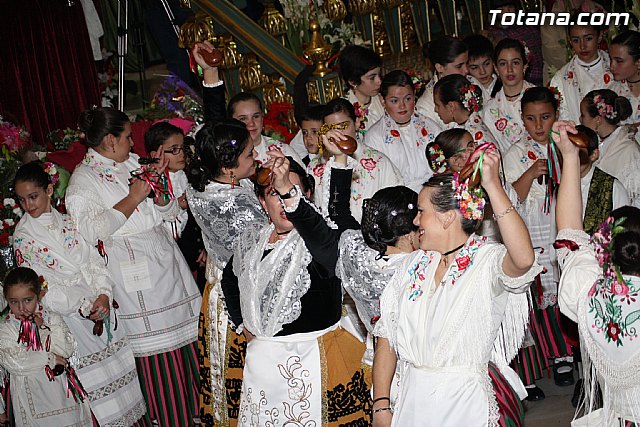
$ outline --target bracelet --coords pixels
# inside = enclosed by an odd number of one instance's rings
[[[372,412],[373,414],[385,411],[390,411],[392,410],[391,407],[386,407],[382,408],[374,409]]]
[[[372,403],[374,404],[379,401],[385,400],[390,402],[390,398],[388,397],[380,397],[376,399],[374,399]]]
[[[500,219],[508,214],[515,209],[514,205],[511,205],[510,207],[506,209],[503,213],[499,214],[493,214],[493,219],[496,221]]]

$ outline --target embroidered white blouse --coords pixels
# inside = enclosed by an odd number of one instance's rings
[[[108,257],[107,267],[114,284],[114,297],[120,305],[119,317],[127,331],[136,357],[146,356],[173,350],[197,340],[198,316],[201,299],[199,291],[187,264],[176,243],[168,234],[162,223],[163,219],[170,221],[174,220],[180,209],[175,199],[163,207],[155,205],[151,197],[140,203],[128,219],[112,207],[129,194],[128,182],[132,171],[140,168],[137,155],[131,154],[125,162],[117,163],[89,149],[82,163],[78,165],[70,180],[66,195],[67,208],[83,238],[93,247],[102,241]]]
[[[522,96],[526,90],[535,85],[523,80],[523,87],[520,95],[512,100],[508,100],[505,95],[503,88],[492,98],[485,103],[482,110],[483,120],[498,144],[498,146],[503,154],[514,144],[519,140],[525,131],[522,118],[521,103]]]
[[[487,242],[485,238],[472,235],[449,268],[440,283],[433,281],[441,256],[438,252],[417,251],[403,259],[381,297],[381,316],[374,329],[374,334],[388,339],[397,354],[402,380],[391,426],[423,425],[426,418],[432,426],[456,425],[497,426],[499,415],[494,393],[487,374],[487,363],[492,359],[498,366],[507,364],[517,352],[527,325],[528,307],[526,289],[540,269],[536,264],[523,276],[516,278],[507,277],[501,267],[506,250],[503,245]]]
[[[365,136],[364,144],[381,152],[387,156],[401,173],[406,185],[418,193],[421,189],[423,184],[434,174],[428,164],[426,153],[426,147],[441,131],[440,127],[432,120],[418,113],[414,113],[410,123],[405,126],[399,126],[386,112],[382,119],[372,126]]]
[[[352,157],[348,157],[348,165],[353,169],[350,202],[352,215],[357,221],[361,221],[363,200],[372,197],[379,189],[405,184],[401,174],[389,159],[379,151],[359,143],[357,148]],[[307,168],[308,173],[312,174],[315,180],[314,203],[322,210],[323,214],[328,214],[327,209],[329,205],[329,186],[325,184],[329,179],[333,163],[333,156],[327,162],[322,155],[311,160]]]
[[[557,236],[559,240],[570,240],[579,246],[575,251],[565,248],[560,248],[557,255],[562,272],[559,288],[558,302],[562,312],[570,318],[578,323],[583,357],[585,384],[586,390],[591,390],[591,384],[595,377],[602,387],[604,417],[596,425],[621,425],[617,422],[611,423],[617,417],[636,423],[640,422],[640,343],[638,325],[640,318],[640,277],[623,275],[624,283],[608,286],[601,281],[603,269],[599,266],[594,248],[589,242],[589,236],[582,231],[566,229],[560,231]],[[589,393],[588,400],[596,397]]]
[[[580,103],[586,94],[592,90],[601,89],[609,89],[613,88],[615,82],[610,71],[609,62],[610,62],[609,55],[603,51],[598,51],[598,59],[590,64],[586,64],[575,55],[570,61],[557,72],[551,80],[550,85],[559,89],[561,95],[561,99],[559,111],[560,115],[560,120],[572,120],[578,124],[580,120]]]

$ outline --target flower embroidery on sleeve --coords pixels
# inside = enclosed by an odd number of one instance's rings
[[[477,131],[474,136],[474,139],[477,141],[481,140],[483,136],[483,132],[479,131]]]
[[[529,159],[533,161],[537,161],[537,157],[532,151],[528,151],[527,155]]]
[[[505,130],[507,126],[507,119],[503,117],[496,121],[495,124],[496,129],[501,132]]]
[[[392,129],[391,131],[390,129],[390,134],[395,138],[399,138],[400,136],[400,134],[398,130],[394,129]]]
[[[605,73],[603,77],[604,82],[605,84],[609,84],[611,80],[611,77],[609,73]]]

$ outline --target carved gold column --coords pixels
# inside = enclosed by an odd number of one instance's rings
[[[326,15],[331,21],[336,22],[342,21],[347,15],[347,10],[345,5],[342,0],[324,0],[323,9]]]
[[[400,6],[401,24],[402,48],[403,52],[408,50],[415,46],[417,41],[417,30],[412,12],[411,5],[405,2]]]
[[[206,41],[211,41],[215,42],[216,37],[213,28],[213,18],[205,13],[200,11],[186,21],[180,28],[180,32],[178,36],[178,47],[187,49],[191,49],[196,43]]]
[[[280,75],[276,73],[274,73],[267,76],[267,82],[263,88],[263,99],[265,111],[268,111],[272,103],[280,103],[285,102],[291,104],[293,104],[292,96],[286,91],[286,87]],[[292,116],[290,122],[294,121]],[[293,114],[293,109],[290,113]]]
[[[242,90],[239,77],[239,69],[243,61],[242,55],[238,52],[238,48],[237,44],[231,35],[227,34],[219,35],[217,47],[223,50],[224,58],[223,64],[221,67],[225,84],[225,88],[227,92],[227,99]]]
[[[362,33],[365,40],[370,40],[375,50],[376,41],[375,37],[373,13],[376,7],[376,0],[349,0],[349,10],[353,16],[353,21],[359,31]]]
[[[265,5],[265,9],[263,15],[259,18],[258,23],[260,26],[272,36],[280,41],[284,46],[286,42],[285,35],[287,31],[287,22],[285,18],[275,7],[273,1],[268,1]]]
[[[268,77],[264,74],[255,54],[253,53],[243,54],[243,62],[239,69],[239,80],[240,86],[243,91],[251,92],[261,88],[268,80]]]

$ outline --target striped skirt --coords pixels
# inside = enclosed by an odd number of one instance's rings
[[[522,427],[524,424],[524,409],[521,401],[515,391],[499,370],[493,363],[489,363],[488,369],[490,378],[494,391],[500,414],[499,423],[500,427]]]
[[[198,415],[198,396],[199,382],[196,343],[192,343],[175,350],[150,356],[136,358],[136,365],[141,383],[142,392],[147,403],[148,413],[152,420],[157,420],[159,426],[164,427],[183,426],[187,427],[193,424],[193,419]]]

